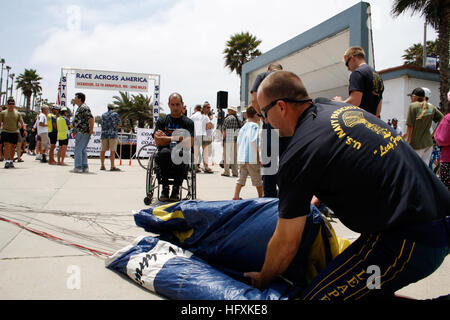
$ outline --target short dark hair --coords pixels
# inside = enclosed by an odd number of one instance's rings
[[[86,98],[84,93],[78,92],[79,93],[75,93],[75,96],[81,100],[82,102],[83,103],[84,103]]]
[[[182,97],[179,93],[175,92],[169,95],[169,97],[168,102],[170,103],[171,98],[174,96],[178,96],[180,99],[182,103],[183,101]]]
[[[253,106],[251,105],[249,105],[246,109],[246,113],[249,118],[253,118],[257,113],[257,112]]]
[[[268,70],[268,71],[283,70],[282,65],[278,63],[271,63],[270,65],[269,63]]]

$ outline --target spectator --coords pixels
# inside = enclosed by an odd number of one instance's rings
[[[277,176],[276,172],[278,167],[278,156],[282,154],[289,142],[290,137],[279,137],[277,130],[273,130],[272,126],[269,123],[263,122],[261,136],[261,150],[263,169],[262,168],[263,175],[262,177],[263,181],[264,197],[278,197],[277,184]],[[252,106],[259,111],[259,107],[256,95],[260,84],[270,73],[283,69],[281,64],[277,63],[272,63],[267,66],[267,71],[259,74],[257,76],[250,91],[252,96]],[[278,142],[278,145],[272,145],[272,140]]]
[[[238,153],[237,160],[239,164],[239,178],[236,184],[234,197],[233,200],[237,200],[240,199],[240,192],[243,186],[245,186],[248,175],[251,177],[252,185],[256,187],[258,196],[259,197],[263,197],[263,191],[259,153],[259,127],[258,125],[259,117],[255,109],[251,106],[246,108],[247,121],[241,128],[237,139],[238,149]]]
[[[375,115],[380,118],[382,103],[382,96],[384,89],[384,85],[382,80],[378,73],[373,68],[369,66],[365,60],[365,51],[360,47],[355,46],[348,48],[344,55],[344,61],[346,66],[351,73],[349,81],[349,97],[344,102],[351,105],[357,106]],[[342,97],[337,96],[333,98],[336,101],[343,101]]]
[[[224,120],[222,129],[223,139],[224,144],[223,145],[224,171],[221,175],[224,176],[230,176],[230,167],[234,178],[238,176],[237,151],[237,136],[242,125],[241,124],[236,114],[237,112],[237,107],[231,105],[228,109],[228,115]]]
[[[24,127],[21,127],[18,132],[18,140],[16,148],[17,154],[17,162],[24,162],[24,160],[22,158],[22,154],[25,149],[26,149],[27,145],[27,132]]]
[[[440,178],[450,192],[450,92],[449,90],[448,100],[446,104],[445,110],[446,114],[439,124],[434,134],[434,138],[437,144],[437,145],[441,147],[440,166]]]
[[[25,127],[21,114],[15,109],[15,102],[13,98],[9,97],[7,101],[7,109],[1,112],[0,113],[0,125],[2,129],[1,135],[4,146],[5,169],[14,168],[13,159],[14,159],[15,149],[18,139],[19,132],[18,131],[20,127]]]
[[[430,132],[431,125],[433,121],[439,123],[443,117],[442,113],[437,108],[431,104],[427,103],[424,90],[421,88],[415,88],[409,96],[411,97],[411,103],[409,107],[407,118],[407,131],[406,140],[428,166],[433,148],[433,143],[432,136]]]
[[[105,161],[105,154],[108,149],[110,152],[110,158],[111,166],[110,171],[122,171],[114,165],[115,155],[117,147],[118,141],[118,131],[121,127],[121,120],[118,114],[114,110],[116,105],[112,104],[107,104],[108,111],[102,115],[102,128],[101,132],[102,148],[100,156],[101,162],[101,166],[100,170],[106,170],[104,163]]]
[[[68,144],[68,129],[72,127],[69,120],[66,116],[68,109],[65,107],[63,107],[57,119],[57,128],[58,126],[57,136],[59,147],[57,154],[57,165],[65,166],[66,164],[64,162]]]
[[[201,111],[203,107],[199,104],[194,107],[194,114],[189,118],[193,121],[195,130],[194,147],[194,160],[196,172],[201,172],[199,164],[200,162],[200,149],[202,145],[203,140],[206,135],[206,120]]]
[[[50,146],[50,142],[48,134],[48,120],[49,106],[44,104],[41,108],[41,112],[42,111],[39,115],[37,125],[38,134],[40,138],[40,155],[41,153],[40,161],[43,163],[47,163],[46,155],[49,147]]]
[[[36,155],[35,151],[36,147],[36,131],[33,127],[32,125],[28,124],[27,127],[27,134],[28,150],[28,154],[35,156]]]
[[[403,129],[399,126],[398,125],[398,120],[395,118],[392,119],[392,123],[391,125],[394,130],[396,130],[396,131],[399,135],[403,137],[404,133],[403,134]]]
[[[74,103],[78,106],[78,108],[74,116],[73,125],[73,132],[75,135],[74,165],[74,169],[70,172],[79,173],[84,173],[89,172],[88,166],[87,149],[86,151],[90,138],[93,133],[94,123],[94,118],[89,107],[85,103],[86,96],[82,93],[75,93]]]
[[[50,141],[49,158],[48,163],[49,165],[53,165],[57,163],[55,160],[54,155],[54,151],[56,147],[56,144],[58,140],[58,136],[57,119],[59,110],[59,106],[55,105],[54,104],[51,108],[51,113],[49,113],[47,117],[48,127],[48,136]]]
[[[165,201],[169,200],[174,201],[178,201],[180,197],[180,189],[186,169],[186,164],[191,162],[190,156],[188,160],[180,162],[172,160],[172,153],[174,160],[179,156],[182,156],[184,160],[186,155],[190,155],[191,149],[193,145],[194,131],[194,122],[183,114],[183,107],[184,105],[182,97],[179,93],[172,93],[169,97],[168,103],[170,110],[170,114],[159,118],[156,123],[153,137],[158,148],[158,151],[155,157],[155,161],[159,168],[160,172],[160,177],[162,185],[162,191],[160,196],[160,200]],[[174,179],[171,195],[169,196],[170,189],[169,181],[170,178]],[[182,145],[181,152],[178,147],[178,143]]]
[[[214,125],[211,121],[210,112],[211,114],[211,107],[209,102],[205,101],[203,105],[202,112],[203,117],[205,122],[205,130],[206,134],[203,138],[202,145],[202,156],[204,168],[203,171],[206,173],[213,173],[212,169],[209,166],[209,154],[211,153],[211,149],[213,138]]]

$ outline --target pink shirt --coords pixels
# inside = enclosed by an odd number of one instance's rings
[[[434,137],[437,143],[437,145],[442,147],[441,149],[441,153],[440,162],[450,162],[450,113],[448,113],[441,121],[438,126],[435,132]]]

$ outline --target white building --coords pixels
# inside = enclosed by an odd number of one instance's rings
[[[420,67],[412,65],[401,66],[378,71],[384,83],[383,104],[382,106],[381,119],[387,122],[388,119],[397,118],[399,126],[406,130],[406,120],[409,106],[411,102],[410,97],[406,95],[409,94],[417,87],[425,87],[431,90],[431,94],[430,103],[438,107],[439,105],[439,72],[435,70]]]

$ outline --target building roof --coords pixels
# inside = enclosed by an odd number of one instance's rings
[[[408,65],[404,65],[385,69],[378,72],[383,80],[388,80],[404,76],[421,79],[435,81],[439,81],[439,71],[415,65],[410,64]]]

